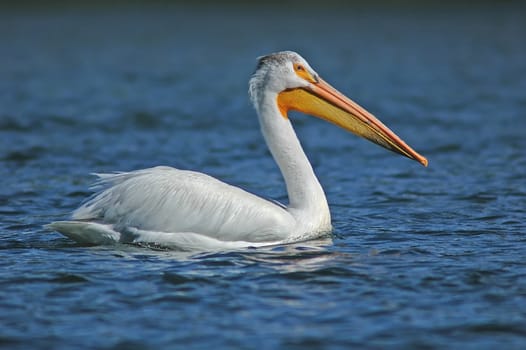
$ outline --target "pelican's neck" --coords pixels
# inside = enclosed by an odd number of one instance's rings
[[[313,219],[316,217],[323,221],[330,221],[330,214],[326,198],[323,190],[319,182],[314,173],[313,169],[304,152],[288,118],[283,117],[280,112],[277,105],[277,95],[269,94],[259,101],[257,108],[262,132],[272,155],[280,169],[285,181],[289,198],[289,208],[293,211],[299,211],[303,214],[308,215]]]

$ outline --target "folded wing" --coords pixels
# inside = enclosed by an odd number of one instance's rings
[[[95,186],[100,190],[95,195],[73,213],[72,221],[97,223],[110,226],[115,232],[147,231],[156,232],[158,236],[164,233],[192,233],[202,235],[223,241],[240,241],[255,242],[278,241],[287,238],[294,219],[283,207],[201,173],[166,167],[157,167],[131,172],[99,175],[99,180]]]

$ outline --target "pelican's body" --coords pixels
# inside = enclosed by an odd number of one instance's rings
[[[330,212],[324,192],[297,138],[287,114],[290,109],[301,111],[330,121],[372,141],[427,165],[427,160],[413,150],[373,116],[323,81],[300,55],[287,51],[262,57],[249,85],[250,96],[258,115],[262,133],[284,177],[290,202],[285,206],[262,198],[201,173],[166,167],[158,167],[130,172],[99,175],[99,192],[74,212],[71,221],[53,222],[49,227],[79,242],[97,244],[121,242],[148,243],[172,246],[183,249],[209,249],[267,245],[285,243],[318,237],[331,231]]]

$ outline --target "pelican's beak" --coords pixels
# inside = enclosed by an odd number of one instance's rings
[[[338,91],[319,77],[307,87],[285,90],[278,95],[278,105],[282,114],[286,117],[288,110],[294,110],[321,118],[328,121],[369,140],[383,147],[417,161],[425,166],[429,165],[427,159],[415,151],[393,132],[374,116],[356,103]]]

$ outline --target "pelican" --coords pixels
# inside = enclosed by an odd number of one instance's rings
[[[332,230],[330,210],[324,192],[301,146],[287,114],[292,110],[324,119],[390,150],[405,156],[427,166],[427,159],[415,151],[373,115],[338,91],[322,79],[299,54],[291,51],[284,51],[260,57],[255,72],[249,81],[249,95],[257,114],[264,139],[285,180],[289,202],[287,206],[265,199],[201,173],[162,166],[129,172],[99,174],[94,187],[99,191],[73,212],[70,220],[52,222],[46,226],[80,243],[99,244],[128,243],[161,245],[186,250],[226,249],[291,243],[322,237]]]

